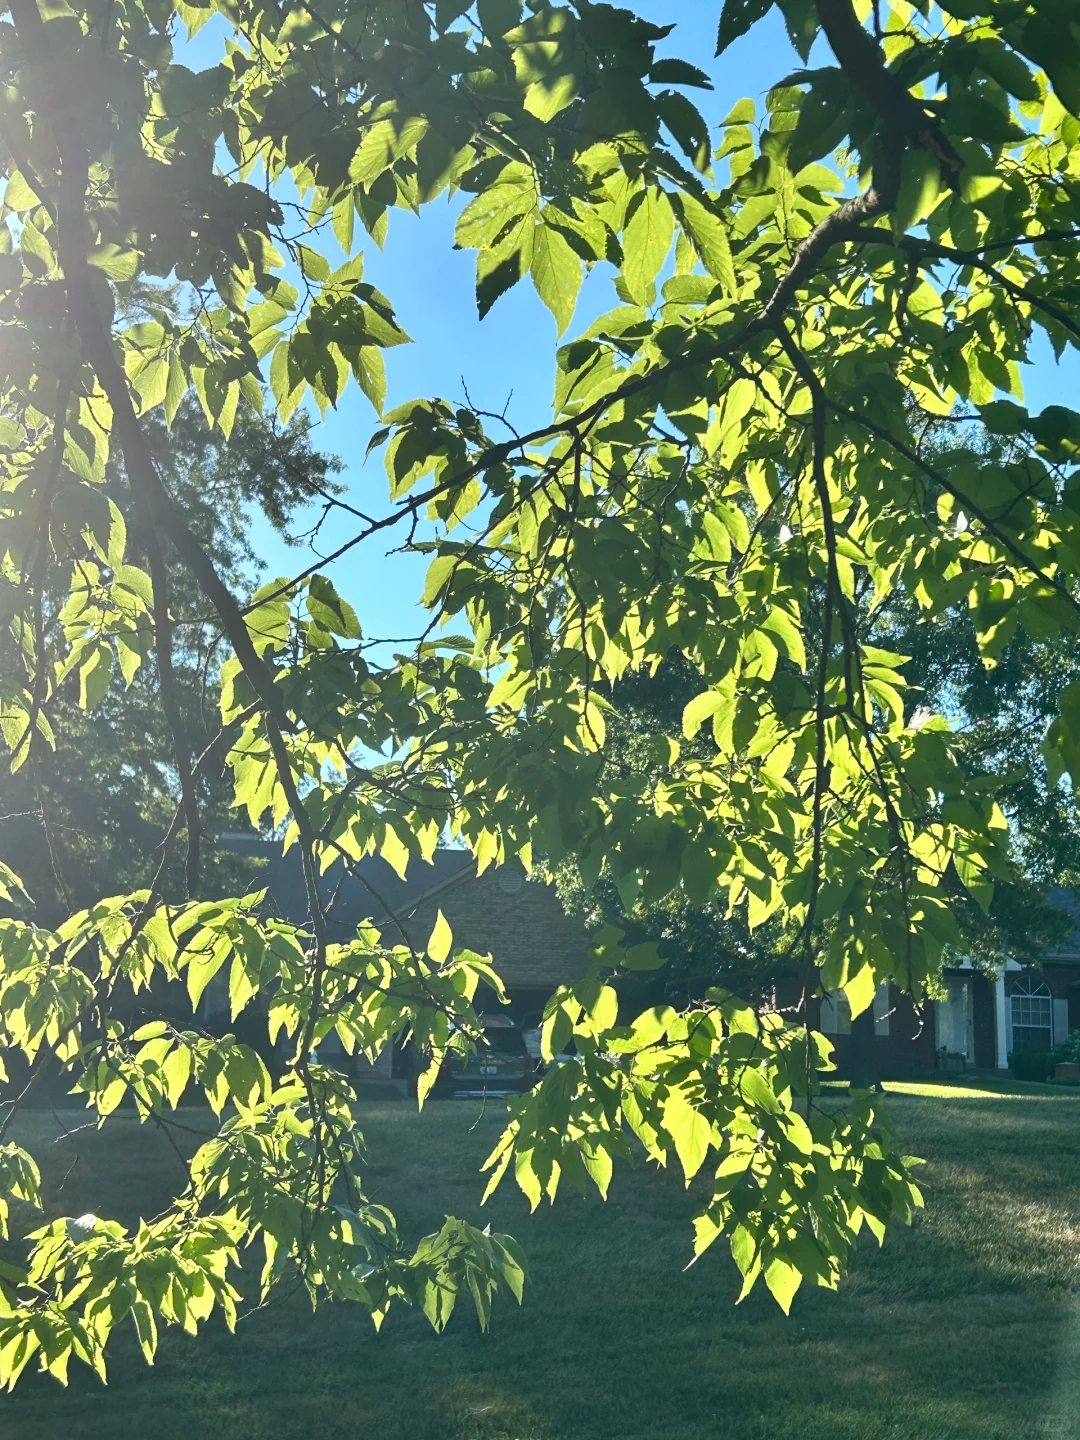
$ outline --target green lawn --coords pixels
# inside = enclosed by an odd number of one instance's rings
[[[221,1329],[167,1339],[152,1371],[125,1344],[118,1347],[110,1386],[77,1372],[68,1391],[34,1375],[0,1403],[2,1440],[291,1440],[725,1440],[1015,1440],[1048,1436],[1080,1440],[1080,1094],[980,1087],[970,1081],[957,1086],[896,1086],[892,1109],[910,1151],[924,1155],[927,1210],[916,1228],[864,1249],[840,1294],[801,1293],[786,1320],[763,1292],[735,1309],[736,1272],[719,1247],[687,1272],[691,1201],[673,1176],[640,1171],[617,1174],[609,1203],[569,1196],[530,1220],[521,1197],[508,1187],[481,1213],[476,1169],[496,1132],[500,1116],[466,1103],[433,1104],[420,1116],[403,1102],[368,1106],[372,1194],[394,1205],[406,1235],[435,1227],[444,1211],[487,1220],[524,1240],[533,1268],[523,1308],[501,1303],[487,1337],[464,1310],[440,1338],[418,1316],[399,1310],[377,1338],[362,1313],[340,1305],[313,1314],[293,1299],[246,1318],[234,1339]],[[42,1158],[59,1208],[133,1214],[156,1208],[167,1192],[169,1156],[129,1119],[54,1144],[58,1123],[48,1112],[27,1116],[22,1134]]]

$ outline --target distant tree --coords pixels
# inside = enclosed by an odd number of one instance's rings
[[[89,709],[80,704],[80,676],[73,672],[56,691],[49,708],[58,743],[4,782],[0,834],[0,859],[18,872],[34,898],[38,923],[53,924],[102,895],[121,894],[145,882],[148,860],[168,854],[163,843],[175,813],[177,794],[175,743],[162,709],[157,664],[152,656],[136,670],[127,689],[106,686],[98,703]],[[313,448],[308,417],[300,412],[286,424],[245,408],[228,438],[209,425],[193,396],[183,401],[169,430],[158,413],[148,417],[147,430],[163,480],[192,517],[192,526],[226,582],[240,594],[252,592],[264,565],[251,546],[252,520],[260,515],[289,543],[297,509],[335,501],[340,462]],[[177,710],[183,745],[192,756],[201,756],[220,731],[218,668],[224,656],[218,626],[197,586],[168,543],[163,548],[168,569],[175,640],[172,657]],[[219,744],[195,777],[202,825],[208,848],[216,834],[231,826],[232,778],[226,765],[227,747]],[[251,873],[249,864],[220,851],[200,871],[203,893],[225,893]],[[120,457],[111,460],[104,489],[122,511],[130,510],[129,488]],[[185,893],[183,851],[172,852],[162,884],[163,894],[177,898]],[[129,536],[129,563],[146,563],[137,527]]]

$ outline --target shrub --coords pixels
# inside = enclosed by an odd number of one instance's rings
[[[1072,1029],[1069,1034],[1068,1040],[1051,1051],[1055,1062],[1069,1062],[1080,1063],[1080,1029]]]
[[[1044,1082],[1051,1077],[1058,1058],[1054,1053],[1047,1051],[1024,1051],[1012,1053],[1009,1057],[1009,1064],[1013,1075],[1017,1080]]]

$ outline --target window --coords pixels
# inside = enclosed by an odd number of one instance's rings
[[[820,1026],[824,1034],[845,1035],[850,1033],[851,1025],[851,1016],[849,1003],[843,991],[826,991],[822,999]]]
[[[851,1016],[850,1007],[846,994],[841,990],[825,991],[822,997],[820,1027],[824,1034],[847,1035],[851,1030]],[[876,1036],[888,1036],[890,1031],[890,1009],[888,981],[877,987],[873,1002],[873,1011]]]
[[[1012,1031],[1012,1047],[1015,1052],[1046,1051],[1052,1048],[1052,1002],[1049,989],[1045,983],[1032,976],[1021,976],[1014,984],[1010,996]]]

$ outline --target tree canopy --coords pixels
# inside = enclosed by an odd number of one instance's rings
[[[0,823],[0,859],[18,870],[40,924],[60,923],[70,912],[102,896],[138,887],[145,879],[147,859],[161,844],[175,806],[175,768],[168,725],[162,712],[153,656],[134,673],[130,687],[106,687],[98,705],[82,709],[78,677],[72,674],[51,699],[50,713],[56,741],[46,763],[26,764],[4,784],[4,816]],[[262,564],[248,541],[253,509],[290,540],[289,526],[298,507],[312,500],[323,506],[340,488],[332,477],[339,464],[313,450],[306,416],[295,415],[287,426],[275,426],[272,414],[242,411],[229,439],[208,426],[196,399],[186,398],[167,432],[158,411],[148,417],[159,468],[172,492],[181,500],[218,569],[233,587],[249,589]],[[172,659],[178,717],[186,750],[199,757],[213,743],[219,730],[215,656],[216,632],[197,587],[166,544],[162,549],[169,574],[175,641]],[[196,776],[203,850],[218,832],[228,829],[231,792],[221,739]],[[220,893],[250,877],[250,866],[218,851],[208,875]],[[184,854],[173,854],[161,879],[163,893],[173,900],[185,894]],[[121,462],[111,456],[104,489],[122,509],[129,501]],[[128,542],[128,560],[145,564],[137,530]],[[51,595],[54,608],[67,597]]]
[[[408,1242],[365,1187],[353,1092],[313,1051],[330,1030],[368,1057],[408,1034],[430,1055],[421,1100],[447,1049],[476,1043],[476,985],[498,986],[498,960],[459,949],[441,917],[423,954],[388,927],[329,943],[317,884],[320,868],[377,851],[400,869],[450,830],[487,866],[514,855],[609,870],[627,903],[721,896],[754,929],[775,920],[810,991],[842,987],[858,1015],[886,977],[919,999],[934,982],[964,904],[988,905],[1008,847],[998,777],[971,766],[948,724],[909,694],[903,654],[871,641],[859,615],[899,595],[927,618],[964,602],[982,663],[993,665],[1011,638],[1076,634],[1078,414],[1023,405],[1020,368],[1047,342],[1060,357],[1080,343],[1080,24],[1071,0],[778,1],[794,48],[760,111],[742,99],[714,137],[686,92],[709,82],[692,63],[654,55],[668,28],[592,0],[373,0],[365,6],[264,0],[11,0],[1,27],[3,199],[0,266],[3,612],[10,629],[0,715],[14,773],[47,762],[67,695],[92,712],[154,663],[178,803],[142,888],[38,925],[7,875],[16,915],[0,929],[0,1040],[23,1067],[0,1126],[0,1186],[21,1203],[38,1200],[34,1160],[7,1138],[14,1114],[50,1064],[61,1063],[103,1122],[126,1099],[161,1126],[183,1096],[203,1093],[223,1120],[169,1209],[130,1232],[105,1216],[49,1220],[0,1279],[0,1376],[11,1386],[33,1359],[63,1379],[72,1355],[104,1372],[109,1332],[129,1318],[150,1358],[161,1326],[238,1313],[241,1247],[264,1247],[263,1294],[285,1277],[383,1316],[401,1298],[443,1326],[463,1289],[485,1323],[496,1291],[521,1292],[525,1261],[515,1242],[451,1218],[438,1234]],[[921,1202],[911,1166],[867,1096],[839,1110],[818,1096],[830,1048],[794,1017],[758,1012],[721,990],[620,1023],[614,975],[658,966],[658,952],[606,928],[596,938],[592,973],[548,1004],[545,1051],[577,1050],[516,1105],[489,1165],[493,1187],[510,1171],[534,1207],[566,1181],[606,1191],[615,1162],[637,1150],[697,1181],[696,1255],[724,1236],[749,1288],[761,1277],[785,1310],[803,1281],[835,1287],[865,1226],[878,1237]],[[226,438],[269,387],[278,418],[337,403],[353,379],[375,408],[390,497],[324,565],[393,528],[430,549],[428,637],[385,666],[365,661],[359,619],[321,570],[237,592],[200,533],[191,497],[169,484],[154,439],[192,401]],[[585,268],[607,268],[618,304],[556,351],[554,411],[526,434],[489,434],[490,417],[428,397],[385,412],[384,350],[408,341],[388,298],[364,280],[364,247],[395,243],[394,209],[417,210],[447,191],[457,195],[456,244],[476,252],[479,311],[524,281],[568,331]],[[257,894],[204,898],[197,772],[177,695],[177,587],[174,556],[222,638],[220,722],[240,810],[299,849],[311,905],[304,925],[275,921]],[[612,686],[677,654],[698,680],[676,737],[649,771],[615,776],[603,761]],[[182,979],[192,1002],[224,970],[235,1015],[260,996],[293,1061],[279,1084],[245,1045],[153,1017],[156,985]],[[1080,690],[1064,688],[1045,743],[1050,788],[1080,762]],[[718,53],[772,10],[771,0],[722,0]],[[197,71],[184,63],[184,39],[213,19],[219,62]],[[168,856],[184,847],[188,898],[163,892]],[[997,459],[967,442],[972,419],[1009,443]],[[127,481],[121,496],[106,481],[115,455]],[[132,988],[149,1020],[128,1024]]]

